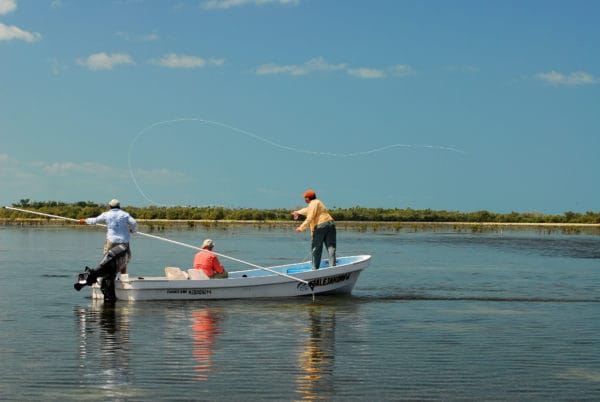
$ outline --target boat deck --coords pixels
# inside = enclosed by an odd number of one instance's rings
[[[278,266],[266,267],[270,270],[285,274],[292,275],[300,273],[307,272],[312,270],[312,266],[311,262],[305,262],[301,263],[297,263]],[[274,275],[273,273],[266,270],[256,268],[256,269],[229,272],[229,278],[256,277],[261,277]],[[353,256],[351,257],[340,257],[336,259],[337,266],[347,265],[360,260],[360,257]],[[325,269],[330,268],[328,260],[323,259],[320,265],[320,269]]]

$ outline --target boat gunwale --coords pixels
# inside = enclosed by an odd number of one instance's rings
[[[294,279],[266,271],[265,275],[242,277],[231,277],[224,279],[209,280],[187,279],[169,279],[165,276],[143,277],[143,276],[131,278],[127,280],[118,280],[122,285],[125,291],[129,287],[137,289],[147,289],[156,288],[159,284],[168,288],[174,289],[181,288],[225,288],[265,286],[295,282],[308,281],[324,277],[332,276],[346,272],[350,272],[360,271],[366,268],[365,263],[369,263],[371,255],[358,255],[356,256],[349,256],[341,258],[353,258],[352,262],[332,267],[324,267],[317,270],[308,270],[290,274],[286,273],[287,268],[306,264],[307,262],[288,264],[278,266],[268,267],[270,269],[284,269],[282,273],[294,278]],[[242,271],[234,271],[238,273],[264,271],[259,268]],[[143,286],[146,282],[149,286]]]

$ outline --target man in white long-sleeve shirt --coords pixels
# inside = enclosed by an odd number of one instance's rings
[[[137,221],[128,213],[120,209],[120,202],[116,199],[112,199],[109,203],[110,210],[105,212],[94,218],[80,219],[78,223],[83,224],[94,225],[98,223],[102,223],[106,224],[107,228],[106,240],[103,252],[105,254],[113,247],[119,244],[125,244],[127,247],[127,258],[124,264],[120,268],[121,274],[126,274],[127,264],[131,257],[131,252],[129,247],[130,233],[135,233],[137,230]]]

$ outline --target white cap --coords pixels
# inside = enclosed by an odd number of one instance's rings
[[[214,246],[214,244],[212,240],[210,239],[205,239],[202,245],[202,248],[210,248]]]
[[[117,199],[113,199],[109,202],[109,206],[112,208],[115,208],[120,207],[120,201]]]

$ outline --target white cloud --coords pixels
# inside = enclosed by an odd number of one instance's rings
[[[600,83],[600,79],[586,72],[575,72],[568,74],[564,74],[554,71],[544,73],[539,73],[535,75],[536,79],[543,81],[552,85],[560,86],[561,85],[569,86],[588,85]]]
[[[21,40],[28,42],[33,42],[37,41],[41,38],[41,34],[34,32],[29,32],[15,26],[8,26],[0,22],[0,41]]]
[[[4,15],[9,13],[13,11],[17,8],[16,2],[13,0],[0,0],[0,15]]]
[[[0,23],[0,41],[21,40],[28,42],[33,42],[37,41],[41,39],[41,34],[36,32],[30,32],[22,29],[16,26],[10,26]],[[0,15],[4,15],[13,12],[17,7],[15,0],[0,0]]]
[[[209,9],[227,9],[240,6],[251,5],[255,5],[260,6],[273,4],[292,5],[299,5],[301,2],[301,0],[208,0],[203,3],[204,8]]]
[[[195,56],[171,53],[157,60],[149,60],[150,63],[164,67],[171,68],[199,68],[207,66],[205,65],[217,66],[221,66],[225,63],[225,59],[213,58],[205,59],[201,57]]]
[[[346,69],[346,64],[339,64],[335,65],[327,63],[323,57],[317,57],[319,58],[314,58],[301,65],[287,65],[265,64],[260,66],[256,69],[256,73],[259,75],[278,74],[303,75],[319,71],[337,71]]]
[[[115,53],[111,54],[103,53],[97,53],[91,55],[84,59],[78,59],[77,63],[89,69],[94,71],[101,70],[111,70],[114,66],[124,64],[136,64],[133,60],[128,54],[122,53]]]

